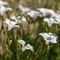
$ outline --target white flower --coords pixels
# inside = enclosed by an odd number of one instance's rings
[[[53,23],[54,24],[56,24],[60,23],[53,18],[51,17],[49,18],[44,18],[43,21],[48,23],[48,26],[51,27]]]
[[[18,39],[18,43],[22,45],[22,47],[24,47],[26,43],[24,40],[20,39],[19,41]]]
[[[21,44],[22,53],[23,52],[26,50],[25,47],[26,42],[24,40],[20,39],[19,41],[18,39],[18,43]]]
[[[6,18],[5,22],[8,24],[16,25],[15,24],[17,23],[14,21],[12,21]]]
[[[57,38],[58,38],[55,34],[51,33],[39,33],[39,35],[41,35],[44,39],[46,44],[49,44],[50,42],[53,43],[57,43]]]
[[[31,50],[33,53],[34,51],[33,47],[29,44],[27,44],[27,46],[25,41],[20,39],[19,41],[18,39],[18,43],[22,45],[22,49],[21,47],[23,53],[25,50]]]
[[[51,9],[48,9],[49,15],[50,13],[52,17],[53,16],[57,13],[53,10]]]
[[[20,26],[15,24],[18,24],[14,21],[12,21],[6,18],[6,20],[4,21],[8,26],[8,30],[10,30],[15,27],[20,27]]]
[[[1,6],[0,9],[0,14],[3,15],[4,15],[6,8],[7,7]]]
[[[57,22],[60,26],[60,19],[56,18],[54,18]]]
[[[8,7],[5,6],[8,6],[8,3],[4,1],[1,0],[0,3],[0,15],[4,15],[6,11],[12,11],[12,8]]]
[[[55,16],[52,17],[58,22],[59,26],[60,24],[60,15],[56,13]]]
[[[52,25],[52,24],[49,18],[44,18],[43,21],[48,23],[48,26],[51,27]]]
[[[1,7],[0,5],[0,14],[2,15],[6,14],[4,13],[9,10],[10,11],[12,11],[12,8],[6,7],[2,5]]]
[[[18,7],[20,8],[23,13],[25,13],[31,10],[30,9],[30,8],[20,5]]]
[[[39,15],[39,12],[32,10],[28,12],[27,15],[31,17],[31,18],[35,20]]]
[[[44,18],[44,21],[47,22],[49,27],[51,27],[54,22],[53,23],[54,19],[46,18]]]
[[[29,44],[28,44],[24,47],[26,48],[24,49],[31,50],[33,53],[34,51],[33,47]]]
[[[15,15],[11,15],[10,17],[11,21],[13,20],[14,21],[18,24],[19,23],[21,23],[21,19],[20,21],[21,16],[17,16],[17,18]]]
[[[40,17],[43,17],[48,15],[48,12],[46,8],[39,8],[37,9],[40,13]]]
[[[20,43],[18,44],[20,44],[24,47],[26,43],[25,42],[25,41],[21,39],[17,41]]]
[[[43,17],[50,15],[48,14],[55,15],[55,11],[51,10],[52,9],[43,8],[39,8],[37,9],[40,13],[40,15],[38,16]]]

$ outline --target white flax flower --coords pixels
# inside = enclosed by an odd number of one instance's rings
[[[60,14],[57,14],[56,12],[55,16],[52,17],[58,22],[59,26],[60,24]]]
[[[22,52],[24,52],[26,50],[25,47],[26,42],[24,40],[20,39],[19,38],[18,42],[21,46]]]
[[[26,43],[24,40],[20,39],[19,41],[18,39],[18,43],[22,45],[22,47],[24,47]]]
[[[21,16],[19,16],[11,15],[10,18],[11,21],[15,21],[17,24],[21,23],[21,19],[20,21]]]
[[[22,52],[24,52],[26,50],[31,50],[33,53],[34,51],[33,47],[29,44],[26,45],[26,42],[24,40],[20,39],[19,41],[18,39],[18,43],[22,45],[21,50],[22,48]]]
[[[51,17],[49,18],[44,18],[43,21],[48,23],[48,26],[51,27],[53,23],[54,24],[58,24],[60,23],[53,18]]]
[[[40,15],[38,16],[43,17],[50,15],[49,14],[53,16],[56,14],[55,11],[47,8],[39,8],[36,10],[40,12]]]
[[[24,5],[20,5],[18,6],[23,13],[25,13],[31,10],[30,9],[30,8],[23,6]]]
[[[25,49],[30,50],[33,52],[34,52],[33,46],[32,46],[29,44],[28,43],[25,47]]]
[[[44,39],[46,44],[49,44],[50,42],[53,43],[57,43],[57,38],[58,38],[55,34],[51,33],[39,33],[39,35],[41,35]]]
[[[35,11],[36,10],[32,10],[28,12],[27,15],[31,17],[31,18],[35,20],[39,15],[39,12]]]
[[[9,7],[6,7],[6,11],[12,11],[13,9]]]
[[[6,11],[12,11],[12,8],[3,6],[2,4],[0,7],[0,15],[4,15]]]
[[[15,24],[18,24],[14,21],[12,21],[6,18],[6,20],[4,21],[8,26],[8,28],[9,32],[12,28],[16,27],[20,27],[20,26]]]

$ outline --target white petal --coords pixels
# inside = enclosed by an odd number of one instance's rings
[[[37,10],[41,12],[43,14],[41,15],[40,13],[40,16],[44,16],[42,17],[47,16],[49,15],[49,14],[53,16],[56,14],[54,10],[49,9],[45,8],[38,8]]]
[[[48,26],[51,27],[52,25],[52,23],[49,18],[44,18],[44,20],[43,21],[48,23]]]
[[[23,46],[25,46],[26,42],[25,41],[20,39],[21,40],[17,40],[19,41],[17,42]]]
[[[49,9],[48,8],[49,14],[51,14],[53,16],[57,13],[53,10]]]
[[[21,10],[21,11],[25,13],[26,12],[30,11],[30,8],[22,6],[23,5],[19,5],[19,7]]]
[[[14,21],[10,21],[10,24],[13,25],[18,24]]]
[[[31,11],[27,13],[31,18],[35,19],[39,16],[39,12],[32,10]]]
[[[33,47],[29,44],[28,44],[24,47],[28,50],[31,50],[33,53],[34,51]]]
[[[8,30],[10,30],[15,27],[20,27],[20,26],[15,24],[18,24],[14,21],[12,21],[6,18],[6,20],[4,21],[8,26]]]
[[[6,11],[10,10],[11,12],[13,9],[9,7],[5,9],[7,10]]]
[[[41,35],[44,39],[46,44],[49,44],[49,42],[53,43],[57,43],[57,38],[58,38],[55,34],[51,33],[39,33],[39,35]]]
[[[19,28],[21,26],[17,25],[12,26],[14,27],[18,27]]]
[[[42,16],[46,16],[50,13],[48,13],[48,9],[44,8],[38,8],[37,10],[41,12],[42,14]]]

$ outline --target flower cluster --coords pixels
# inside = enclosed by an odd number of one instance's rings
[[[24,22],[25,22],[29,20],[29,22],[30,22],[32,18],[33,21],[36,21],[39,16],[39,18],[43,17],[43,22],[47,22],[49,27],[51,27],[53,23],[54,24],[59,24],[60,26],[60,15],[58,13],[51,9],[45,8],[38,8],[35,10],[32,9],[22,5],[18,5],[17,9],[18,7],[20,13],[21,10],[22,14],[20,14],[20,15],[16,13],[17,14],[12,15],[14,14],[9,15],[9,17],[6,17],[4,21],[3,22],[7,24],[8,28],[8,32],[9,31],[14,28],[16,28],[14,27],[20,28],[23,21]],[[51,33],[47,33],[45,32],[43,33],[39,33],[39,35],[41,35],[43,37],[46,44],[53,43],[57,43],[57,38],[58,38],[55,34]],[[0,16],[5,16],[6,14],[5,15],[6,11],[10,11],[14,12],[15,11],[11,8],[9,6],[7,2],[1,0],[0,3]],[[18,43],[22,45],[22,51],[28,50],[32,50],[30,51],[34,52],[33,46],[29,45],[31,44],[26,44],[26,42],[25,41],[20,39],[19,41],[18,39]],[[25,23],[23,23],[23,24],[24,24]],[[31,18],[31,19],[30,19],[30,18]]]

